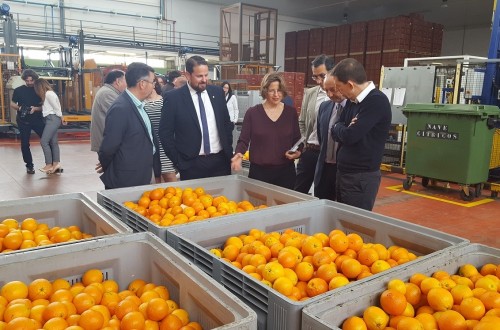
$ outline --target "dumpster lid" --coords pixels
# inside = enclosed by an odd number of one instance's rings
[[[424,103],[418,103],[414,104],[408,104],[402,109],[403,113],[429,113],[452,114],[462,115],[477,116],[500,116],[500,110],[497,106],[476,104],[446,104]]]

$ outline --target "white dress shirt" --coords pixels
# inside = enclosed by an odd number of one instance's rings
[[[238,120],[239,112],[236,95],[233,94],[229,100],[227,100],[227,94],[226,96],[228,112],[229,112],[230,121],[235,124],[236,124]]]
[[[45,95],[45,99],[43,104],[42,107],[42,113],[43,117],[45,117],[51,114],[53,114],[57,116],[62,118],[62,112],[60,103],[59,99],[57,95],[54,91],[50,90],[48,90]]]
[[[217,153],[222,150],[213,107],[208,93],[205,89],[201,94],[201,96],[204,106],[206,114],[210,143],[210,149],[211,153]],[[192,88],[189,84],[187,84],[191,94],[194,106],[196,110],[198,120],[200,129],[202,132],[202,124],[200,115],[200,111],[198,98],[197,91]],[[199,154],[204,156],[203,139],[203,133],[200,145],[200,150]]]

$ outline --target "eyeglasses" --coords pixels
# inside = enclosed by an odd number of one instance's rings
[[[152,84],[153,88],[156,84],[156,81],[150,81],[146,79],[141,79],[141,81],[144,81],[149,83]]]
[[[318,75],[313,75],[310,77],[314,80],[318,80],[321,79],[321,80],[325,79],[326,75],[325,73],[322,73]]]

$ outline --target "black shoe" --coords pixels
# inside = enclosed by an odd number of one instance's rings
[[[33,167],[27,167],[26,170],[27,168],[27,173],[30,174],[35,174],[35,171]]]

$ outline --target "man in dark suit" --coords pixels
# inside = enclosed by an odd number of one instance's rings
[[[336,89],[334,80],[330,70],[324,81],[323,87],[330,100],[323,102],[320,106],[317,118],[317,135],[320,145],[320,150],[316,167],[314,179],[314,195],[321,199],[336,200],[336,174],[337,170],[336,159],[336,155],[338,143],[333,140],[331,136],[331,128],[338,120],[342,111],[345,106],[347,101],[340,92]]]
[[[100,177],[106,189],[126,187],[151,184],[153,176],[160,176],[160,165],[158,141],[152,131],[152,126],[149,118],[144,109],[144,101],[152,93],[155,83],[154,69],[145,64],[136,62],[129,65],[125,76],[127,88],[115,101],[111,106],[106,116],[103,140],[98,153],[100,163],[104,172]]]
[[[181,180],[227,175],[231,174],[230,161],[232,154],[232,135],[231,124],[223,90],[219,86],[208,85],[208,64],[201,56],[193,56],[186,61],[186,76],[188,83],[184,86],[171,91],[165,95],[159,129],[159,136],[166,153],[168,157],[179,171]]]

